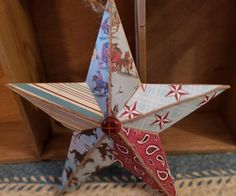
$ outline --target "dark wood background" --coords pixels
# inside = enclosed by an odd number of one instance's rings
[[[87,72],[90,61],[101,21],[102,14],[93,12],[85,2],[81,0],[67,0],[63,1],[53,0],[44,1],[38,0],[29,0],[30,9],[34,23],[43,57],[48,81],[61,82],[84,81],[86,77]],[[133,53],[135,50],[135,43],[134,4],[133,0],[119,0],[118,7],[119,11],[125,30],[128,39]]]

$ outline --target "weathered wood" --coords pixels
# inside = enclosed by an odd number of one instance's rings
[[[146,66],[147,68],[146,61],[146,0],[136,0],[135,3],[135,27],[136,45],[136,65],[139,71],[139,74],[142,82],[145,83],[146,81]]]
[[[23,1],[13,0],[11,1],[0,1],[0,55],[1,63],[10,82],[33,82],[44,81],[43,65],[42,64],[39,50],[36,41],[32,23],[27,7],[26,3]],[[17,100],[18,102],[27,125],[27,130],[30,135],[30,138],[33,144],[35,155],[38,156],[40,155],[50,133],[50,128],[48,118],[47,116],[37,109],[36,109],[30,104],[28,102],[17,96]]]

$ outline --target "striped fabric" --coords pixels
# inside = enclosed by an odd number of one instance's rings
[[[69,128],[77,131],[87,129],[99,127],[104,117],[92,93],[86,83],[44,83],[24,84],[18,83],[20,84],[11,84],[9,85],[11,89],[19,94],[38,107],[55,119],[63,124]]]

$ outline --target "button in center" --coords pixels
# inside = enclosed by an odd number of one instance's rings
[[[109,136],[115,134],[116,134],[120,131],[121,127],[121,123],[120,122],[117,118],[111,117],[107,117],[102,123],[102,130]]]

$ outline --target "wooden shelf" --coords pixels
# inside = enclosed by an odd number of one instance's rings
[[[161,140],[163,144],[164,148],[168,154],[191,153],[199,153],[222,152],[236,152],[236,143],[235,139],[220,117],[214,113],[193,113],[178,123],[174,126],[161,133]]]
[[[213,113],[194,113],[174,126],[161,133],[161,138],[164,148],[168,154],[198,153],[221,152],[236,152],[236,145],[235,140],[225,126],[221,118]],[[0,124],[1,131],[0,138],[1,143],[0,148],[0,154],[5,155],[0,157],[0,162],[23,162],[43,160],[64,160],[66,157],[72,133],[72,132],[58,124],[53,123],[53,127],[54,131],[49,143],[45,148],[42,156],[40,159],[34,156],[30,142],[30,139],[26,136],[22,137],[24,127],[22,123],[18,122],[19,123],[12,123],[10,127],[9,124]]]
[[[67,150],[68,150],[72,134],[72,131],[66,128],[60,124],[55,121],[52,120],[52,135],[48,144],[45,148],[43,152],[42,159],[44,160],[48,160],[48,159],[52,160],[65,159],[67,154]]]
[[[209,113],[194,113],[184,119],[178,123],[174,126],[166,130],[160,134],[162,143],[167,154],[180,154],[191,153],[230,152],[236,152],[236,140],[227,128],[222,120],[219,116],[214,113]],[[71,136],[71,131],[57,124],[53,125],[54,134],[52,137],[51,141],[46,148],[44,154],[43,158],[50,159],[65,158],[69,144]]]
[[[32,161],[37,159],[33,150],[32,143],[29,136],[26,132],[25,130],[26,128],[24,123],[20,121],[14,121],[16,122],[0,123],[0,156],[0,161],[1,163],[20,162]]]

